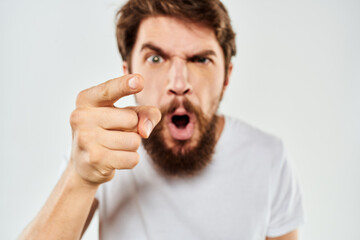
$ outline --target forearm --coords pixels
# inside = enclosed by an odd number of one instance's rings
[[[161,114],[159,108],[148,106],[143,106],[128,108],[114,108],[114,103],[123,97],[143,91],[144,85],[143,78],[138,73],[113,79],[94,87],[81,91],[77,97],[76,108],[72,113],[70,118],[73,140],[71,155],[71,160],[67,168],[42,209],[37,216],[24,231],[19,239],[47,239],[79,239],[83,230],[99,185],[109,181],[114,177],[116,169],[131,169],[139,162],[139,155],[137,151],[141,142],[141,137],[147,138],[161,118]]]
[[[277,237],[273,238],[267,237],[266,240],[297,240],[298,238],[298,230],[296,230],[298,229],[294,230],[282,236]]]
[[[45,204],[36,217],[23,232],[19,238],[20,240],[25,239],[79,239],[83,228],[92,205],[96,191],[98,187],[84,182],[76,173],[71,163],[70,163]]]

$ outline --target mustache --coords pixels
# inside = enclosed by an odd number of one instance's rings
[[[195,113],[195,114],[201,111],[199,107],[195,106],[191,101],[186,98],[182,101],[176,98],[174,98],[169,104],[161,108],[160,109],[160,110],[163,115],[167,114],[171,114],[175,112],[180,106],[183,106],[186,111],[190,113]]]
[[[168,114],[173,114],[181,105],[187,112],[188,113],[193,114],[195,115],[197,124],[200,131],[201,132],[208,131],[207,127],[212,120],[215,116],[213,116],[208,119],[200,107],[195,105],[191,101],[184,97],[183,101],[178,100],[180,99],[174,98],[169,104],[161,108],[160,109],[162,116],[160,123],[156,126],[154,130],[158,130],[161,131],[164,126],[165,120],[164,116]],[[179,143],[183,142],[179,140],[178,143]]]
[[[142,139],[144,147],[151,158],[158,167],[166,174],[170,176],[193,176],[199,172],[210,163],[216,142],[215,138],[216,134],[216,126],[218,119],[215,113],[208,119],[204,114],[200,106],[194,104],[185,98],[181,99],[181,100],[174,98],[171,102],[160,109],[163,116],[174,113],[179,107],[183,107],[187,112],[196,115],[196,127],[199,134],[199,138],[196,142],[195,146],[192,146],[190,140],[173,140],[173,146],[168,146],[165,142],[164,132],[167,127],[165,117],[161,119],[160,123],[156,125],[148,139]]]

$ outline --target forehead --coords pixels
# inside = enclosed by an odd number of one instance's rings
[[[175,55],[190,54],[203,49],[210,49],[216,52],[221,52],[221,48],[217,40],[213,30],[205,26],[198,24],[185,22],[175,18],[159,16],[160,17],[150,17],[142,21],[139,28],[135,45],[134,50],[139,48],[146,43],[153,43],[169,53]]]

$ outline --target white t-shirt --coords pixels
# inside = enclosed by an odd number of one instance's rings
[[[282,142],[276,138],[260,131],[240,121],[229,117],[225,117],[225,126],[221,136],[216,146],[212,161],[199,175],[189,178],[177,178],[165,176],[154,167],[152,161],[141,146],[139,150],[140,162],[134,169],[117,171],[113,180],[102,185],[99,189],[96,196],[99,201],[100,233],[100,239],[105,240],[124,239],[149,240],[188,239],[215,239],[264,240],[266,236],[273,237],[280,236],[293,230],[303,223],[303,210],[301,196],[298,185],[285,154]]]

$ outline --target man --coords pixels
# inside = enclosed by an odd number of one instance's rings
[[[124,61],[123,68],[125,75],[83,91],[78,95],[77,106],[70,119],[73,132],[73,142],[70,160],[62,176],[42,210],[22,234],[21,239],[79,239],[86,228],[95,210],[99,209],[101,239],[287,239],[297,239],[296,229],[303,221],[301,198],[297,184],[292,174],[280,141],[235,119],[217,115],[217,109],[228,83],[232,70],[231,58],[235,53],[235,39],[225,7],[217,0],[166,0],[130,0],[118,13],[117,33],[119,49]],[[113,104],[124,96],[134,94],[138,107],[116,108]]]

